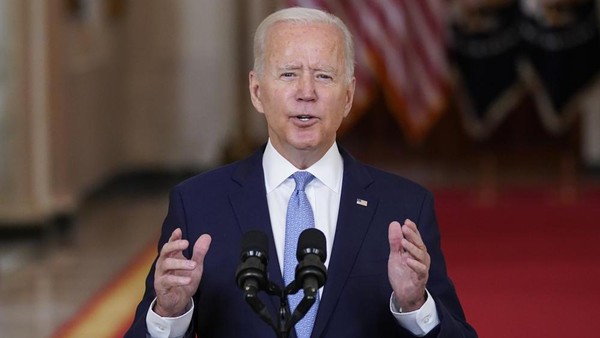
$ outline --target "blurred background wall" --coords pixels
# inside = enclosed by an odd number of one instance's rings
[[[20,0],[1,0],[0,5],[0,154],[0,223],[29,224],[72,211],[85,195],[114,175],[134,170],[155,170],[202,169],[221,163],[224,151],[242,125],[239,120],[240,112],[249,114],[251,110],[245,96],[250,47],[251,28],[273,5],[272,1],[255,1],[240,5],[238,1],[188,1]],[[259,120],[252,129],[263,134]]]
[[[0,331],[0,335],[22,337],[121,337],[139,299],[145,274],[156,251],[156,238],[167,207],[168,189],[182,178],[240,158],[266,141],[265,123],[249,102],[248,73],[252,66],[252,37],[257,24],[276,7],[299,5],[324,8],[342,17],[353,32],[357,49],[357,90],[353,110],[343,126],[337,141],[358,159],[412,179],[434,191],[446,260],[468,317],[482,337],[546,337],[595,336],[595,311],[600,300],[593,291],[600,279],[599,254],[600,156],[600,46],[598,1],[587,0],[0,0]]]
[[[355,6],[343,6],[339,1],[213,0],[145,1],[105,0],[1,0],[0,13],[0,224],[28,225],[73,212],[86,195],[116,175],[138,171],[200,171],[240,157],[267,138],[261,115],[255,113],[247,95],[247,74],[252,65],[251,50],[253,31],[265,14],[280,5],[320,5],[347,19],[361,48],[371,48],[370,54],[383,54],[400,46],[391,41],[372,47],[377,38],[365,18],[374,13],[393,30],[395,22],[414,23],[414,3],[398,13],[410,13],[403,19],[384,16],[397,10],[382,11],[379,2],[355,2]],[[407,35],[418,48],[435,51],[435,59],[445,59],[441,94],[445,102],[428,125],[411,129],[405,106],[398,108],[396,92],[402,93],[402,83],[394,85],[394,60],[368,58],[367,52],[359,50],[359,63],[368,66],[358,71],[368,90],[357,97],[355,117],[345,128],[340,141],[363,159],[393,167],[411,168],[412,163],[423,164],[413,171],[415,178],[428,170],[452,170],[456,175],[488,177],[488,184],[504,173],[517,174],[526,168],[552,179],[577,180],[580,175],[600,168],[600,96],[593,66],[588,66],[594,78],[575,89],[586,92],[577,103],[574,115],[560,132],[548,131],[538,117],[539,104],[533,94],[498,109],[507,111],[484,136],[474,137],[465,126],[463,96],[478,102],[476,90],[496,77],[492,75],[469,78],[475,71],[468,66],[483,61],[457,62],[477,56],[461,54],[456,42],[473,43],[472,39],[490,37],[506,27],[508,9],[533,1],[429,1],[430,18],[441,18],[433,34],[425,37],[418,25]],[[490,98],[479,106],[484,114],[494,104]],[[421,81],[417,73],[404,77],[404,83]],[[451,69],[457,69],[461,82],[450,77]],[[461,25],[460,11],[473,25]],[[486,18],[496,22],[486,29]],[[472,80],[471,87],[460,85]]]

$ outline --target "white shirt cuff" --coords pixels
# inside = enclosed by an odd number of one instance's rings
[[[178,317],[161,317],[152,310],[156,302],[156,297],[151,304],[146,317],[147,330],[150,337],[155,338],[179,338],[184,337],[187,330],[191,322],[194,308],[193,298],[188,305],[189,309],[186,313]]]
[[[424,336],[437,326],[440,322],[437,311],[436,305],[430,293],[426,289],[427,295],[427,299],[420,309],[410,312],[401,312],[393,301],[394,295],[393,291],[390,300],[390,310],[400,325],[411,332],[413,334],[420,337]]]

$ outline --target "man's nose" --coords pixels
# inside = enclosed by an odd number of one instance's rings
[[[298,82],[297,99],[303,101],[312,101],[316,99],[316,95],[314,78],[310,75],[304,73],[300,78]]]

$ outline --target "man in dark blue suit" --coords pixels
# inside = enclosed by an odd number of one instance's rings
[[[336,144],[336,132],[352,106],[355,84],[353,40],[345,25],[335,16],[313,9],[292,8],[275,12],[262,22],[255,35],[255,65],[249,76],[249,87],[253,106],[266,117],[269,137],[268,143],[249,158],[200,175],[183,182],[172,190],[169,209],[159,243],[159,255],[146,280],[146,291],[126,337],[227,337],[275,337],[273,330],[255,314],[245,302],[234,278],[239,261],[239,249],[242,235],[248,230],[258,229],[269,235],[270,259],[268,266],[269,277],[281,287],[285,245],[287,204],[295,187],[294,172],[309,172],[312,179],[304,190],[314,216],[314,225],[327,237],[328,280],[319,293],[318,312],[306,337],[477,337],[473,328],[467,323],[453,286],[447,275],[431,193],[408,180],[359,163]],[[279,299],[261,293],[260,297],[271,313],[277,313]],[[305,335],[296,327],[299,336]]]

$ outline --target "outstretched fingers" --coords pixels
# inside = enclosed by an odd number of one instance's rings
[[[156,268],[159,274],[163,274],[171,270],[188,269],[193,269],[194,267],[189,265],[189,264],[183,255],[183,250],[187,249],[189,245],[188,241],[180,238],[182,237],[181,229],[177,228],[171,235],[167,243],[165,243],[161,249]]]
[[[408,219],[406,219],[402,231],[404,237],[402,240],[402,246],[405,250],[407,255],[406,264],[419,275],[422,276],[427,275],[430,263],[430,258],[425,245],[415,223]]]
[[[413,311],[421,307],[424,302],[425,286],[428,279],[428,272],[430,263],[430,259],[425,245],[422,239],[415,223],[406,218],[403,225],[395,221],[390,223],[389,228],[390,256],[388,263],[388,276],[395,296],[396,302],[404,311]]]
[[[188,249],[190,243],[186,240],[182,239],[182,232],[179,228],[174,230],[169,239],[162,247],[156,265],[154,285],[157,301],[154,309],[159,315],[171,317],[178,316],[185,312],[190,299],[197,290],[202,276],[204,258],[210,245],[211,239],[209,235],[201,235],[194,245],[192,257],[190,260],[183,255],[184,250]]]

